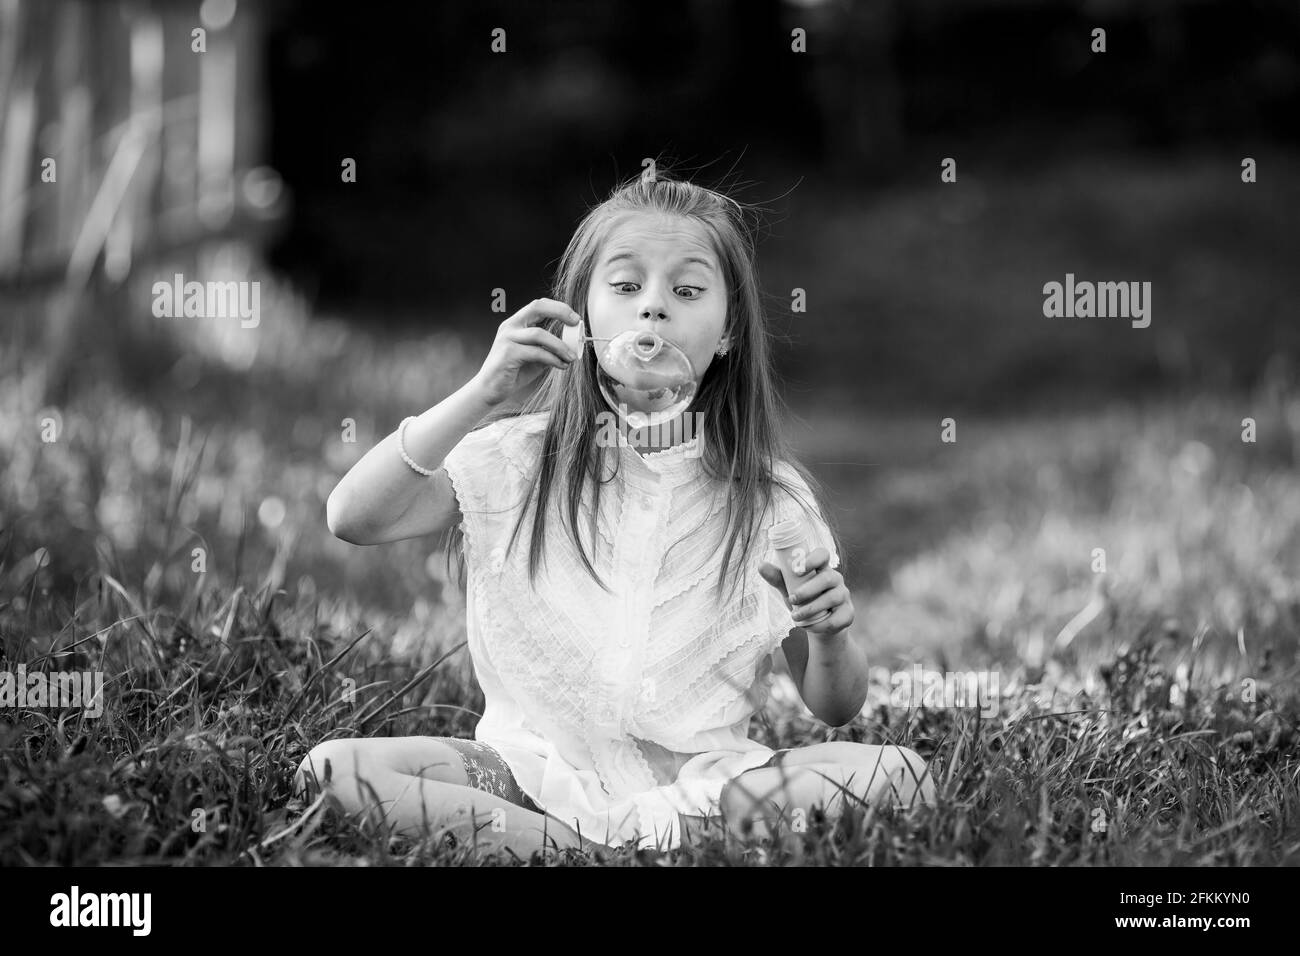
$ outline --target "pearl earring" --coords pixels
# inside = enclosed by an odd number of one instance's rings
[[[715,352],[719,357],[727,355],[728,350],[728,346],[724,344]]]

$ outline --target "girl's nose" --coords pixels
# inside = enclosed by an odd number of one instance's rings
[[[662,308],[657,306],[653,308],[649,307],[642,308],[640,315],[643,318],[655,318],[662,319],[666,318],[666,314]]]

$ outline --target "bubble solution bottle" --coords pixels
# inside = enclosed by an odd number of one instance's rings
[[[807,558],[817,546],[808,523],[799,519],[787,519],[769,527],[769,544],[775,552],[776,562],[781,571],[788,596],[800,585],[815,574],[806,568]],[[826,609],[818,617],[798,623],[802,627],[818,623],[830,616],[832,610]]]

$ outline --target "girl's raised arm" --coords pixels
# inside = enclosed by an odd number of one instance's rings
[[[489,411],[550,366],[566,369],[577,356],[560,338],[535,325],[553,316],[573,326],[581,320],[568,306],[551,299],[537,299],[501,323],[488,356],[479,372],[461,388],[410,422],[404,434],[406,454],[417,464],[434,471],[433,476],[422,476],[404,462],[398,449],[398,434],[395,430],[364,455],[333,489],[326,503],[326,518],[331,534],[357,545],[379,544],[432,533],[445,528],[456,519],[459,509],[452,486],[441,464],[452,449]]]

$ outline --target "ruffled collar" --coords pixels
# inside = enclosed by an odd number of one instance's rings
[[[697,428],[695,434],[688,440],[663,449],[642,454],[635,449],[620,429],[616,431],[620,455],[629,480],[633,484],[646,489],[661,485],[664,480],[674,485],[679,484],[700,473],[702,468],[703,436],[701,429]]]

